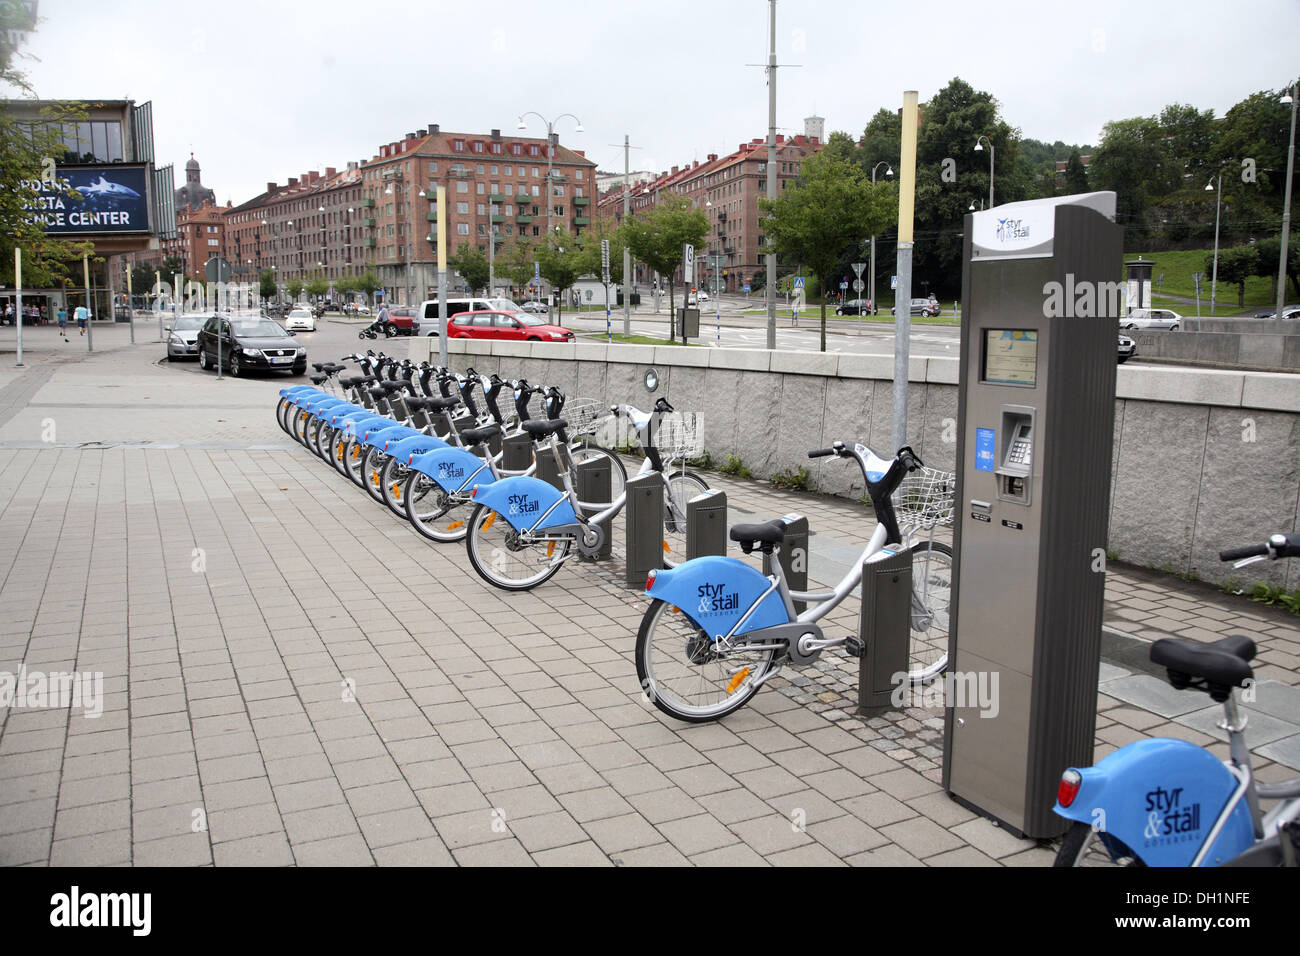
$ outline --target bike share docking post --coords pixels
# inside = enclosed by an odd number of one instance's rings
[[[910,552],[899,545],[890,545],[863,565],[861,606],[858,633],[865,646],[859,664],[859,713],[873,716],[897,708],[891,701],[899,679],[905,679],[909,663],[910,622],[912,586],[912,564]]]
[[[804,591],[808,590],[808,556],[809,531],[807,517],[795,514],[785,515],[781,520],[785,526],[784,540],[778,548],[779,559],[787,584],[791,590]],[[771,554],[764,554],[762,568],[764,575],[772,574]],[[796,612],[801,614],[806,608],[807,604],[803,601],[793,601]]]
[[[707,555],[725,556],[728,534],[726,493],[720,489],[701,493],[686,504],[687,533],[686,538],[686,559],[692,559]]]
[[[553,450],[547,445],[539,445],[536,450],[537,462],[536,477],[550,484],[561,491],[566,491]]]
[[[611,499],[611,465],[608,459],[603,457],[578,463],[576,468],[575,487],[579,502],[609,503]],[[609,559],[612,555],[612,517],[605,519],[600,525],[604,535],[603,542],[600,549],[590,560]],[[602,507],[583,508],[584,516],[590,516],[605,508]],[[589,560],[584,556],[580,556],[580,560]]]
[[[663,523],[664,517],[663,484],[660,474],[653,473],[629,479],[626,483],[625,521],[626,583],[629,587],[644,588],[648,571],[663,568]]]
[[[503,442],[503,454],[501,464],[502,470],[510,472],[522,472],[528,469],[533,459],[533,445],[531,436],[524,434],[507,437]]]

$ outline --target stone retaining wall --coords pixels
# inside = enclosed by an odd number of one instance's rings
[[[1237,573],[1216,559],[1219,548],[1263,539],[1269,532],[1300,529],[1300,374],[1122,366],[1118,369],[1109,548],[1125,561],[1217,582],[1235,578],[1300,588],[1300,561],[1257,564]],[[860,472],[835,459],[808,460],[807,451],[841,440],[862,441],[885,452],[892,442],[893,356],[578,343],[574,345],[454,340],[448,342],[451,366],[560,386],[570,396],[649,408],[660,394],[682,411],[698,411],[704,419],[705,447],[716,463],[736,454],[756,477],[808,467],[813,489],[855,497],[864,494]],[[958,365],[956,358],[911,358],[908,418],[911,442],[928,466],[955,470]],[[437,338],[420,338],[412,341],[411,358],[438,360]],[[652,395],[643,384],[645,370],[654,367],[662,384]]]
[[[1137,330],[1124,332],[1135,340],[1139,358],[1236,366],[1258,369],[1300,371],[1300,328],[1293,321],[1289,326],[1290,334],[1260,332]]]

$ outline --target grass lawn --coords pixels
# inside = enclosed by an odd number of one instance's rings
[[[1213,247],[1200,250],[1182,250],[1152,253],[1141,253],[1142,258],[1156,263],[1152,269],[1152,283],[1153,301],[1163,295],[1195,297],[1195,285],[1192,277],[1195,272],[1203,272],[1201,288],[1202,316],[1209,316],[1212,268],[1206,261],[1212,259]],[[1244,305],[1238,305],[1239,286],[1219,281],[1215,315],[1233,315],[1247,309],[1258,312],[1263,307],[1275,305],[1270,279],[1266,277],[1251,277],[1246,280]],[[1189,304],[1168,302],[1169,307],[1185,315]],[[1140,254],[1125,252],[1124,261],[1131,261]],[[1191,314],[1195,316],[1195,305],[1191,304]],[[1288,289],[1288,302],[1293,298]]]
[[[624,335],[616,332],[612,337],[612,342],[617,344],[668,345],[683,345],[680,341],[673,342],[666,339],[640,335]],[[600,343],[607,343],[611,341],[605,333],[582,334],[581,338]],[[687,345],[694,347],[701,343],[690,341]]]
[[[860,321],[873,324],[894,325],[893,315],[882,314],[875,316],[835,316],[832,308],[828,306],[826,319],[841,322]],[[929,317],[917,315],[911,316],[911,324],[917,324],[955,326],[960,325],[959,317],[952,314],[951,310],[947,310],[935,317]],[[800,311],[800,320],[803,324],[809,321],[820,323],[820,306],[814,306],[811,310]],[[776,313],[777,319],[792,320],[792,310],[777,308]],[[742,314],[755,316],[766,315],[766,309],[747,310]]]

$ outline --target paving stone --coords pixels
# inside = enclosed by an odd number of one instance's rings
[[[276,832],[218,843],[213,846],[213,861],[216,866],[291,866],[297,862],[286,838],[282,832]]]
[[[372,866],[377,858],[359,833],[350,833],[305,843],[296,843],[292,849],[292,857],[299,866]]]

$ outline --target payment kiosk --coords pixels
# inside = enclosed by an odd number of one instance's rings
[[[999,206],[967,216],[965,228],[954,545],[955,553],[943,773],[944,787],[955,799],[1024,836],[1044,839],[1064,832],[1067,823],[1051,813],[1061,772],[1070,765],[1092,765],[1112,460],[1117,332],[1122,300],[1122,229],[1115,224],[1115,193],[1102,192]]]

